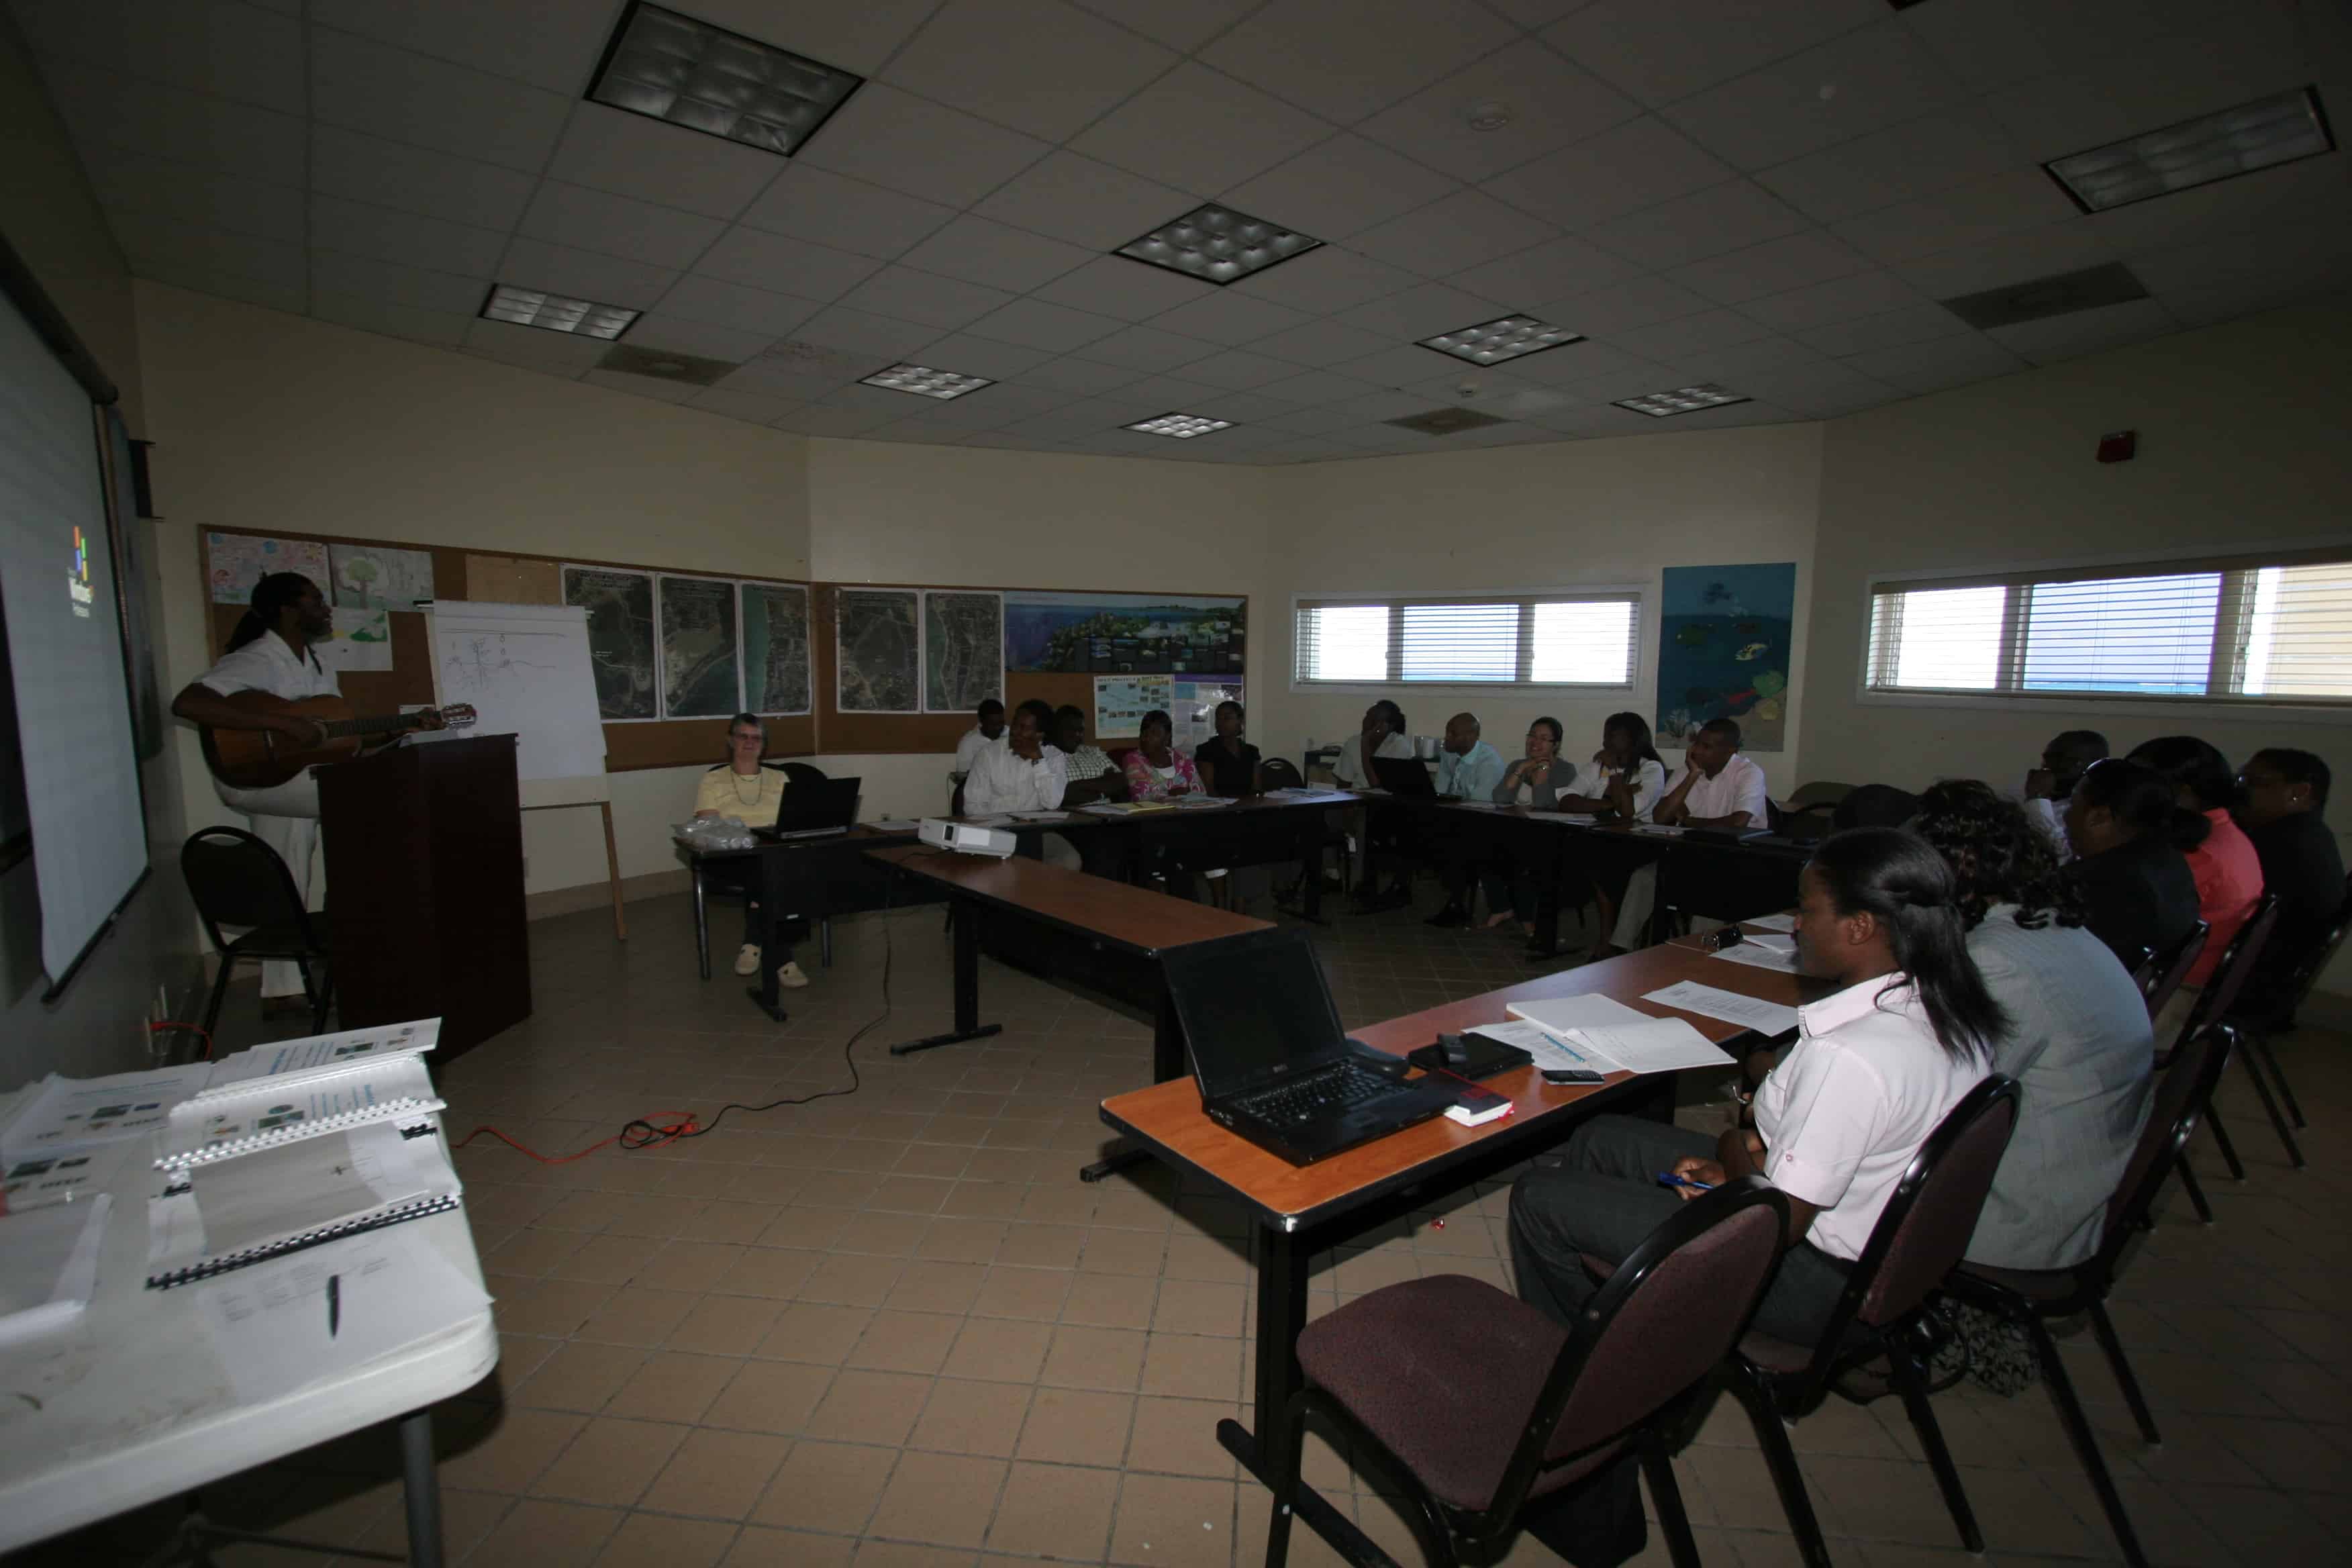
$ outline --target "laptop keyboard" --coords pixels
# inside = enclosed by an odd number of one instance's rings
[[[1389,1093],[1401,1086],[1398,1080],[1351,1060],[1333,1066],[1301,1079],[1234,1100],[1234,1106],[1270,1122],[1305,1121]]]

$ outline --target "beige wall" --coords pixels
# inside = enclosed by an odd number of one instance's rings
[[[1295,756],[1308,738],[1327,743],[1356,733],[1365,706],[1382,694],[1399,701],[1414,733],[1437,735],[1453,711],[1476,711],[1486,737],[1507,758],[1520,754],[1528,723],[1542,713],[1562,721],[1567,755],[1581,760],[1598,747],[1603,716],[1630,708],[1654,721],[1657,593],[1663,565],[1794,561],[1799,564],[1788,751],[1755,754],[1780,797],[1811,766],[1796,750],[1808,641],[1805,630],[1822,459],[1819,426],[1795,425],[1317,464],[1273,471],[1276,595],[1258,620],[1257,650],[1271,670],[1254,693],[1251,730],[1264,749]],[[1647,592],[1636,689],[1573,699],[1562,693],[1416,686],[1291,692],[1291,595],[1339,591],[1408,593],[1577,587],[1636,584]]]

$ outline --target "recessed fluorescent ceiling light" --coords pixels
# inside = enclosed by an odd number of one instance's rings
[[[1179,439],[1189,439],[1230,427],[1232,422],[1179,413],[1171,413],[1126,426],[1128,429]]]
[[[1614,405],[1654,417],[1666,417],[1708,408],[1749,401],[1745,395],[1731,392],[1717,384],[1704,384],[1615,401]]]
[[[604,340],[616,339],[639,317],[639,310],[551,293],[495,284],[479,314],[481,318]]]
[[[1320,241],[1213,204],[1206,205],[1118,249],[1118,254],[1223,286],[1320,247]]]
[[[1524,316],[1508,316],[1478,325],[1461,329],[1419,341],[1420,345],[1479,364],[1492,364],[1584,340],[1580,334]]]
[[[2315,89],[2304,87],[2053,161],[2043,166],[2085,213],[2095,213],[2330,152],[2335,146]]]
[[[623,15],[588,94],[590,100],[788,157],[818,128],[865,79],[661,7],[638,0]]]
[[[864,384],[947,401],[994,384],[991,379],[958,374],[909,363],[899,363],[860,379]]]

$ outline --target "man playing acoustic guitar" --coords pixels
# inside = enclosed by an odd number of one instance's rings
[[[297,751],[316,751],[329,744],[328,725],[299,712],[254,708],[227,700],[247,691],[284,700],[341,696],[337,675],[322,667],[310,644],[331,634],[332,618],[318,585],[298,573],[278,573],[264,577],[254,589],[250,609],[231,635],[224,656],[211,669],[184,689],[173,701],[173,713],[213,731],[277,731]],[[241,788],[215,776],[215,789],[222,802],[247,817],[250,830],[278,853],[308,903],[320,809],[317,784],[307,766],[284,782],[265,787]],[[304,996],[298,965],[289,960],[265,962],[261,992],[266,1013],[274,1000]],[[415,714],[414,727],[441,729],[438,714]],[[396,731],[366,737],[362,746],[370,747],[396,740]]]

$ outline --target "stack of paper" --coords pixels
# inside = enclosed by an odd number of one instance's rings
[[[49,1075],[0,1132],[0,1154],[11,1167],[44,1157],[85,1153],[88,1146],[145,1135],[163,1127],[175,1105],[202,1089],[212,1068],[201,1063],[181,1068],[78,1080]]]
[[[1733,1059],[1701,1035],[1686,1020],[1654,1018],[1605,997],[1586,995],[1509,1005],[1508,1013],[1539,1027],[1574,1060],[1548,1064],[1642,1074],[1732,1064]]]
[[[1682,981],[1644,995],[1643,999],[1682,1010],[1738,1024],[1761,1034],[1775,1035],[1797,1027],[1799,1021],[1797,1009],[1759,998],[1688,981]]]
[[[1783,912],[1754,917],[1741,923],[1774,932],[1792,932],[1796,930],[1797,918],[1795,914]]]
[[[1798,973],[1794,938],[1786,936],[1751,935],[1733,946],[1717,951],[1712,956],[1722,960],[1790,974]]]

